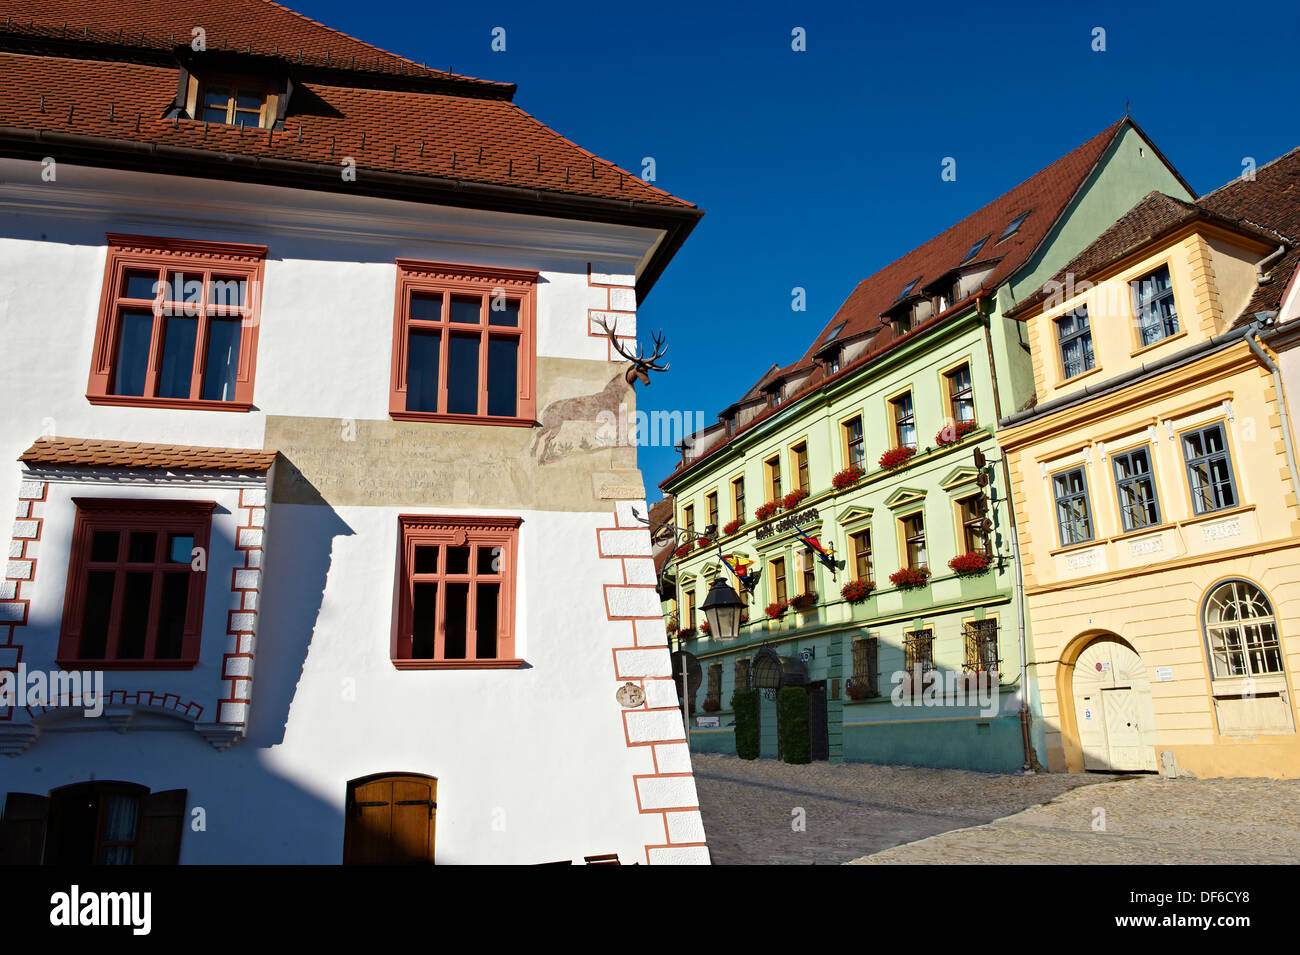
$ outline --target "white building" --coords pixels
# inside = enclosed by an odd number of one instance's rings
[[[11,862],[337,863],[341,861],[554,862],[615,853],[623,864],[709,861],[654,582],[636,450],[610,442],[607,413],[634,406],[621,361],[593,322],[602,318],[634,337],[636,308],[702,213],[582,150],[513,105],[513,86],[431,71],[268,3],[252,18],[245,4],[131,1],[111,5],[17,0],[0,31],[0,307],[5,373],[0,379],[0,499],[17,509],[0,600],[0,734],[0,857]],[[63,696],[39,684],[62,671]]]

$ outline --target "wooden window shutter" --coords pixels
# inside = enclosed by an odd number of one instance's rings
[[[48,806],[48,797],[26,793],[9,793],[6,799],[3,816],[0,820],[0,865],[38,865],[42,862]]]
[[[179,862],[180,846],[184,826],[187,798],[187,789],[176,789],[148,794],[142,801],[140,819],[137,832],[134,862],[139,865],[174,865]]]

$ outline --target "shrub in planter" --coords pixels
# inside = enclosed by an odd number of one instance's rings
[[[832,482],[834,489],[841,490],[850,487],[865,475],[865,470],[856,466],[850,466],[834,474]]]
[[[763,520],[778,512],[780,507],[780,503],[776,501],[769,501],[759,506],[755,511],[755,518],[759,520]]]
[[[674,556],[678,558],[686,557],[694,548],[696,544],[692,541],[689,541],[679,547],[674,552]]]
[[[740,529],[744,524],[743,519],[738,518],[729,522],[723,527],[722,532],[725,535],[731,535]]]
[[[992,564],[992,557],[986,553],[976,552],[970,552],[953,557],[948,563],[951,570],[959,577],[972,577],[982,575],[988,572]]]
[[[920,568],[902,568],[890,575],[890,580],[899,590],[909,590],[918,588],[925,585],[929,581],[930,573],[928,568],[922,567]]]
[[[815,606],[817,599],[817,593],[802,593],[795,596],[788,602],[789,606],[799,610],[803,610]]]
[[[867,599],[874,589],[874,582],[856,579],[847,582],[841,589],[841,597],[851,604],[861,603]]]
[[[776,601],[771,603],[765,608],[765,612],[769,618],[776,619],[782,618],[790,605],[789,601]]]
[[[739,690],[734,693],[731,703],[735,716],[734,736],[736,745],[736,751],[739,758],[751,760],[759,757],[758,691],[754,690]]]
[[[904,445],[899,447],[892,448],[883,453],[878,462],[880,467],[884,469],[894,469],[906,464],[917,452],[916,448]]]
[[[781,501],[782,508],[786,510],[791,510],[799,506],[799,504],[809,496],[809,492],[802,489],[796,489],[783,497]]]
[[[936,435],[935,442],[940,447],[955,443],[977,429],[976,423],[972,421],[963,421],[946,424]]]
[[[811,743],[809,725],[809,707],[807,691],[802,687],[791,686],[780,689],[777,696],[779,746],[783,761],[793,764],[811,763]]]
[[[714,699],[705,699],[702,705],[702,709],[706,712],[718,712],[721,708],[721,704],[720,700]]]

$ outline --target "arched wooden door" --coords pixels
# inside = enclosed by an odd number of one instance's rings
[[[405,774],[371,776],[349,782],[345,815],[344,864],[430,864],[434,862],[437,780],[433,777]]]
[[[1148,678],[1139,654],[1122,641],[1111,638],[1100,638],[1087,645],[1076,660],[1072,682],[1075,711],[1085,770],[1134,771],[1154,771],[1158,768],[1155,747],[1156,728]]]

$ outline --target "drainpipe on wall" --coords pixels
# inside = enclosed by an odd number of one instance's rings
[[[1010,475],[1005,452],[1000,452],[1000,460],[1011,532],[1014,600],[1017,610],[1017,626],[1020,669],[1019,682],[1020,707],[1019,716],[1021,725],[1024,759],[1023,772],[1037,772],[1042,770],[1033,749],[1030,731],[1030,713],[1028,703],[1028,675],[1026,610],[1018,528],[1011,491]],[[1002,420],[1000,396],[992,343],[990,315],[985,313],[983,305],[986,296],[982,293],[977,296],[975,304],[979,320],[984,332],[994,400],[995,420]]]
[[[1276,317],[1277,312],[1261,312],[1256,314],[1256,320],[1250,327],[1245,339],[1255,356],[1271,373],[1277,401],[1284,446],[1293,493],[1300,503],[1300,472],[1297,468],[1295,453],[1280,368],[1261,346],[1258,337],[1261,325],[1271,325]]]
[[[1271,274],[1265,271],[1265,267],[1271,265],[1285,254],[1287,247],[1285,244],[1280,244],[1276,250],[1261,260],[1256,264],[1257,284],[1262,285],[1271,282],[1272,278]]]

